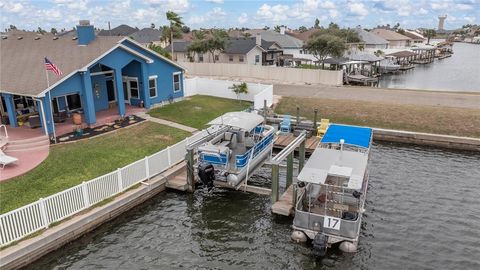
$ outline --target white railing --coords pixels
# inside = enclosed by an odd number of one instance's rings
[[[206,131],[201,131],[188,138],[178,143],[117,170],[78,185],[58,193],[52,195],[46,198],[42,198],[35,202],[4,214],[0,216],[0,246],[6,245],[44,228],[48,228],[53,222],[59,221],[75,214],[101,201],[117,194],[127,189],[133,185],[146,180],[166,170],[185,159],[186,151],[185,147],[188,143],[201,138],[207,134]]]

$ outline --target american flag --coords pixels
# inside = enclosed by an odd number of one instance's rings
[[[59,68],[49,60],[45,57],[45,66],[46,70],[48,70],[52,71],[57,75],[63,75],[63,74]]]

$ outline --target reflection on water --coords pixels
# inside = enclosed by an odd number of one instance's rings
[[[330,250],[326,258],[320,261],[312,258],[310,247],[290,242],[291,218],[273,216],[270,211],[270,198],[249,193],[216,189],[210,194],[198,190],[193,194],[165,192],[87,235],[31,265],[29,269],[175,269],[179,268],[194,269],[480,269],[480,206],[480,165],[480,155],[390,144],[374,144],[366,211],[357,254],[343,254],[337,250]],[[265,184],[265,177],[258,177],[256,181],[260,184]],[[261,174],[268,175],[265,170]]]
[[[413,69],[397,74],[383,75],[380,80],[379,87],[392,88],[421,89],[439,90],[460,91],[480,92],[480,45],[464,43],[455,43],[453,47],[454,53],[451,57],[440,60],[435,59],[434,63],[423,65],[418,65]]]

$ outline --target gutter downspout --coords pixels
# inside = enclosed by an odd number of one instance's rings
[[[40,107],[42,114],[43,126],[44,128],[45,134],[48,138],[48,130],[46,121],[44,108],[43,103],[44,102],[40,99],[35,97],[33,97],[34,100],[39,101],[40,105],[41,109]]]
[[[49,101],[50,110],[52,125],[53,135],[55,144],[57,143],[55,127],[55,124],[53,116],[53,109],[51,97],[51,91],[48,91]]]

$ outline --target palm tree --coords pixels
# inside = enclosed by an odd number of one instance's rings
[[[173,55],[173,41],[174,33],[175,29],[181,29],[184,24],[182,21],[182,19],[179,15],[172,11],[167,11],[166,14],[167,19],[170,23],[170,39],[171,51],[171,55]]]
[[[428,41],[427,39],[427,44],[429,44],[431,38],[435,37],[436,35],[436,31],[433,29],[426,29],[424,32],[425,37],[427,37]]]

